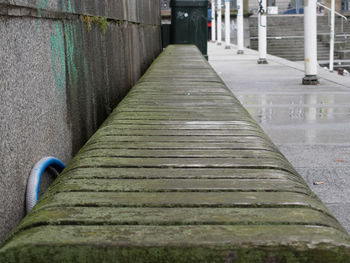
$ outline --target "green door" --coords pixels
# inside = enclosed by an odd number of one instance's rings
[[[172,43],[177,44],[195,44],[199,48],[203,55],[207,58],[207,50],[208,18],[208,0],[172,0],[171,4],[172,6]]]

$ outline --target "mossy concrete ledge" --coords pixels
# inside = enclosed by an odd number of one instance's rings
[[[170,46],[160,55],[126,97],[79,152],[70,164],[49,189],[30,213],[8,237],[0,252],[0,262],[149,262],[302,263],[350,263],[350,237],[325,206],[309,188],[297,172],[229,90],[209,65],[195,46]]]

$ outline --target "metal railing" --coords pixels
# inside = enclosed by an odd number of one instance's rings
[[[319,2],[317,2],[317,6],[318,5],[330,11],[331,11],[331,8],[328,7],[324,5]],[[335,14],[341,17],[345,20],[347,21],[347,18],[339,13],[335,11]]]
[[[320,6],[330,11],[331,15],[328,14],[328,23],[330,17],[330,43],[329,62],[329,69],[332,73],[333,70],[334,58],[334,52],[335,32],[335,15],[336,15],[342,18],[341,21],[341,32],[344,33],[344,26],[343,21],[344,19],[347,23],[347,18],[339,13],[335,11],[335,0],[332,0],[331,3],[331,8],[328,7],[318,2],[316,2],[318,6]]]
[[[335,14],[338,16],[342,18],[341,23],[341,30],[342,34],[344,32],[344,28],[343,21],[345,20],[346,23],[348,19],[343,15],[335,11]],[[318,5],[328,10],[328,11],[332,11],[331,8],[327,7],[326,5],[322,4],[319,2],[317,2],[317,6]],[[328,24],[330,24],[330,17],[328,14]]]

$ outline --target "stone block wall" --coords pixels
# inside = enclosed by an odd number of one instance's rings
[[[25,214],[25,192],[28,176],[34,164],[44,156],[54,156],[68,163],[72,157],[95,131],[147,68],[161,50],[160,21],[160,4],[158,0],[0,0],[0,170],[0,243]]]

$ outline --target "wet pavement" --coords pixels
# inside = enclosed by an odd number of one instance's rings
[[[350,234],[350,76],[341,76],[319,68],[320,85],[314,86],[305,86],[301,84],[304,75],[303,63],[289,61],[273,56],[268,56],[268,65],[257,65],[258,52],[247,49],[244,55],[237,55],[235,46],[228,50],[209,42],[209,62],[223,79],[231,90],[294,166],[312,189],[328,207]],[[315,185],[316,181],[322,184]]]

